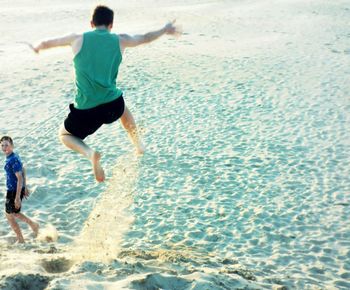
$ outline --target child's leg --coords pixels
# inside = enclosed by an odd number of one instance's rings
[[[19,226],[15,219],[15,215],[14,214],[10,214],[6,213],[6,217],[11,227],[14,231],[17,237],[18,242],[20,243],[24,243],[24,239]]]
[[[132,142],[135,146],[138,154],[143,154],[145,150],[145,149],[139,137],[135,121],[131,113],[125,105],[125,107],[124,112],[120,119],[123,126],[128,133],[129,136]]]
[[[98,182],[103,182],[105,177],[103,169],[100,164],[100,160],[101,156],[100,153],[97,152],[93,150],[88,146],[79,138],[69,133],[64,127],[64,125],[62,125],[59,131],[59,137],[61,142],[67,147],[81,154],[90,160],[92,164],[95,177]]]
[[[35,237],[37,237],[39,228],[39,224],[34,222],[23,214],[22,213],[18,213],[14,214],[16,218],[17,218],[26,223],[30,226],[33,232]]]

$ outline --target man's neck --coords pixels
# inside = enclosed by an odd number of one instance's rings
[[[95,26],[95,29],[100,30],[106,30],[110,31],[110,29],[106,26],[104,25],[100,25],[102,26]]]

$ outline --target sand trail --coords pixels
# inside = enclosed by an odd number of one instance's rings
[[[107,189],[101,196],[86,222],[80,234],[76,239],[71,249],[71,256],[74,261],[79,262],[85,261],[106,262],[116,257],[119,250],[119,245],[123,235],[128,229],[133,220],[132,216],[127,213],[127,208],[131,205],[133,200],[132,195],[135,182],[137,178],[137,160],[129,160],[133,158],[127,154],[120,157],[114,170],[112,178],[108,182],[109,184]]]

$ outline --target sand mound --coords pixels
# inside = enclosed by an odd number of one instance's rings
[[[24,290],[22,289],[31,290],[39,290],[44,289],[48,286],[50,279],[49,277],[38,275],[40,274],[26,274],[18,273],[18,274],[4,278],[4,276],[1,278],[0,289],[13,290]]]
[[[164,262],[190,262],[191,260],[188,255],[181,254],[180,252],[173,250],[166,250],[160,249],[155,251],[133,250],[129,250],[121,251],[118,256],[120,258],[131,257],[139,259],[148,260],[156,260]]]
[[[48,273],[59,273],[66,272],[70,269],[73,264],[73,262],[63,257],[60,257],[60,258],[48,260],[42,260],[41,264]]]
[[[145,278],[138,280],[133,281],[129,284],[134,288],[132,289],[147,289],[151,290],[162,289],[170,289],[168,290],[175,289],[185,289],[192,282],[185,279],[157,274],[150,274],[145,277]]]

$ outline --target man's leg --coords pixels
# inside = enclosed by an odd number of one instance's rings
[[[65,129],[64,125],[62,125],[59,130],[59,138],[62,143],[67,147],[81,154],[91,161],[95,177],[98,182],[103,182],[105,178],[103,169],[102,168],[100,164],[100,162],[101,154],[93,150],[88,146],[79,138],[71,134]]]
[[[35,237],[37,237],[39,228],[39,224],[34,222],[23,214],[22,213],[18,213],[14,214],[16,218],[17,218],[26,223],[30,226],[33,232]]]
[[[24,243],[24,239],[19,226],[15,219],[15,215],[14,214],[10,214],[6,213],[6,217],[11,227],[14,231],[17,237],[18,242],[20,243]]]
[[[135,146],[136,147],[136,151],[138,154],[142,154],[146,151],[139,137],[135,121],[131,113],[128,109],[126,105],[124,111],[124,112],[120,119],[123,126],[127,132],[132,142]]]

